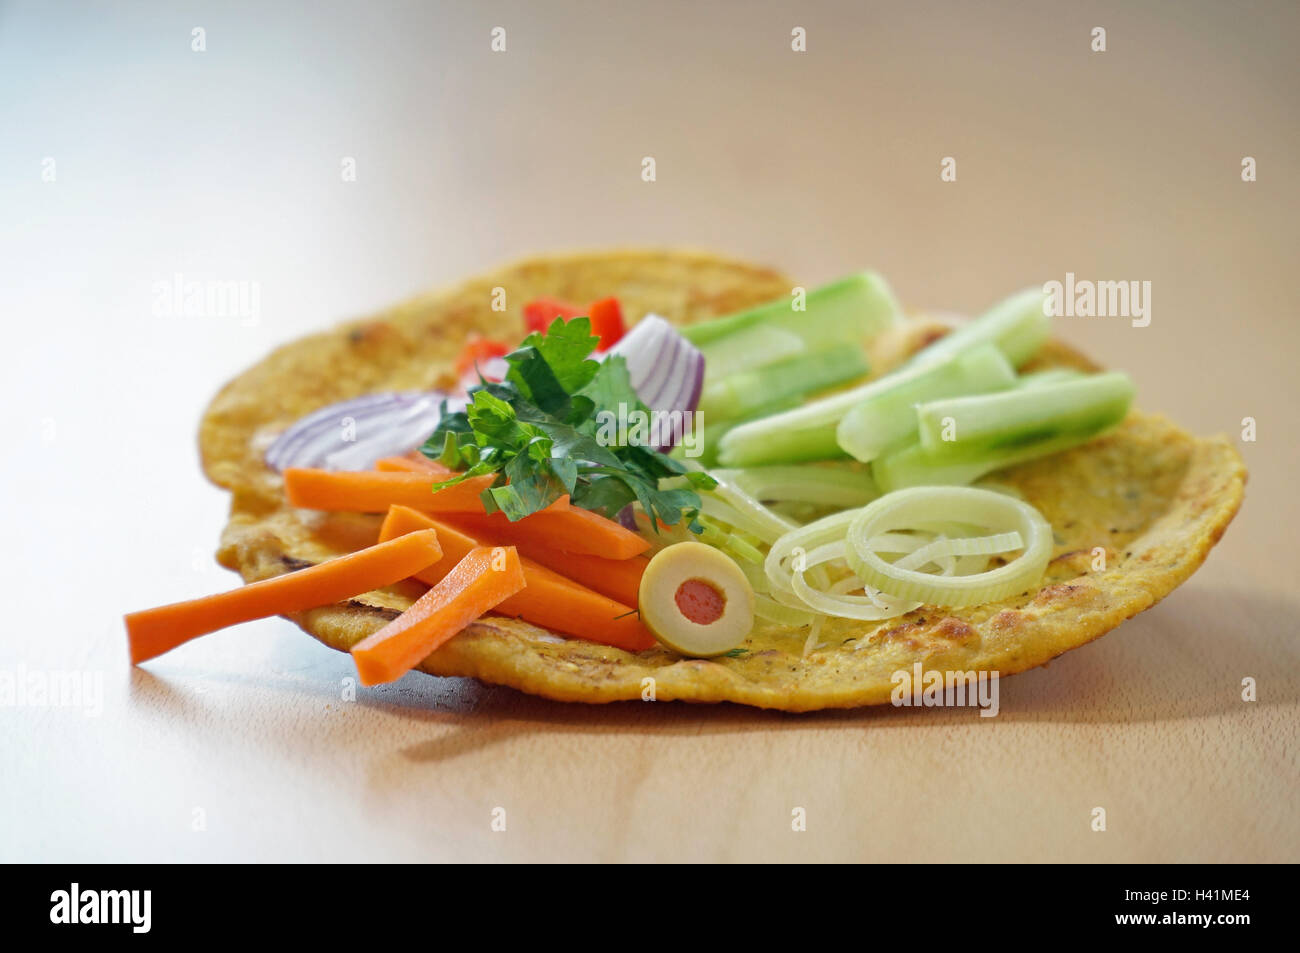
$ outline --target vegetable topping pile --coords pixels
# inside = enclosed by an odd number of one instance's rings
[[[678,330],[657,315],[643,316],[629,331],[618,299],[604,298],[586,308],[548,298],[527,303],[521,344],[471,335],[455,368],[462,384],[454,393],[370,394],[316,411],[286,429],[266,453],[267,466],[282,474],[287,503],[297,508],[384,514],[374,546],[222,594],[127,615],[132,662],[143,662],[201,634],[242,621],[329,605],[411,578],[429,588],[408,610],[352,648],[364,684],[396,679],[486,613],[513,616],[555,633],[638,652],[656,649],[703,657],[732,654],[756,624],[806,628],[805,653],[816,650],[821,627],[829,617],[878,622],[930,605],[960,606],[999,601],[1034,587],[1052,556],[1052,529],[1036,509],[1003,486],[979,481],[998,469],[1084,443],[1122,421],[1134,389],[1127,375],[1058,369],[1021,373],[1050,335],[1041,292],[1016,294],[872,378],[870,355],[905,323],[891,290],[879,275],[863,273],[738,314]],[[341,443],[338,422],[353,420],[356,439]]]

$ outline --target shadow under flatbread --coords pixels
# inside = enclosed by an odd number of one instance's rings
[[[1001,682],[999,716],[981,719],[975,709],[880,707],[792,714],[729,704],[703,706],[678,702],[650,705],[639,702],[618,702],[603,706],[554,702],[499,687],[453,679],[423,679],[427,686],[395,699],[370,697],[364,703],[447,726],[470,722],[471,731],[440,736],[402,749],[403,757],[413,761],[441,761],[528,732],[650,731],[659,734],[721,734],[833,725],[902,730],[914,726],[982,725],[992,730],[1006,722],[1089,723],[1140,723],[1249,713],[1252,705],[1290,704],[1300,700],[1300,649],[1285,656],[1267,655],[1253,645],[1249,634],[1297,615],[1300,605],[1240,591],[1191,586],[1151,611],[1131,620],[1119,631],[1048,665]],[[1230,633],[1204,625],[1204,620],[1221,614],[1224,603],[1232,604],[1243,625]],[[1257,679],[1258,702],[1243,702],[1241,680],[1247,676]],[[428,707],[434,696],[442,703],[436,710]]]
[[[1241,700],[1241,680],[1249,675],[1258,681],[1258,705],[1288,704],[1300,700],[1300,646],[1286,655],[1266,654],[1252,639],[1252,633],[1266,631],[1300,615],[1300,602],[1241,590],[1192,585],[1125,624],[1121,629],[1052,663],[999,683],[999,716],[982,719],[974,708],[878,707],[793,714],[732,704],[615,702],[603,705],[557,702],[467,678],[441,678],[413,672],[392,685],[358,689],[356,703],[340,701],[339,685],[354,673],[348,657],[295,639],[274,640],[266,677],[203,672],[207,683],[238,683],[262,692],[310,695],[327,704],[353,705],[434,728],[435,737],[386,750],[383,733],[375,733],[376,753],[399,754],[403,761],[429,764],[450,760],[524,735],[541,733],[689,735],[722,735],[834,726],[884,730],[977,724],[991,731],[1006,723],[1143,723],[1249,712],[1251,705]],[[139,668],[132,671],[129,695],[134,702],[171,710],[183,724],[205,709],[203,700],[161,676]],[[1225,604],[1240,624],[1228,632],[1204,620],[1223,618]],[[295,744],[295,731],[261,737],[271,746]],[[195,676],[181,668],[175,676],[183,681]]]
[[[1002,710],[998,719],[1079,722],[1139,723],[1248,712],[1252,705],[1290,704],[1300,700],[1300,644],[1293,644],[1286,654],[1263,651],[1255,634],[1291,625],[1300,612],[1300,600],[1235,589],[1187,585],[1151,610],[1131,619],[1115,632],[1041,668],[1004,682],[1001,692]],[[1242,700],[1242,678],[1256,679],[1259,700],[1251,704]],[[1231,629],[1206,621],[1224,618],[1227,605],[1235,622]]]

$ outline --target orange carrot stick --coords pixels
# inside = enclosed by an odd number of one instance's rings
[[[483,510],[480,493],[495,480],[490,474],[472,478],[433,493],[429,476],[436,480],[448,478],[452,473],[434,461],[410,456],[384,458],[376,462],[376,471],[342,472],[290,467],[284,471],[285,491],[291,505],[305,508],[366,512],[385,512],[390,505],[406,505],[428,513],[473,515],[480,518],[474,529],[491,531],[509,544],[543,544],[554,550],[621,560],[646,552],[651,543],[620,524],[588,510],[572,507],[566,495],[541,511],[512,523],[500,512],[487,515]]]
[[[449,479],[454,472],[417,452],[410,455],[398,457],[388,457],[377,460],[373,469],[384,472],[404,472],[431,473],[437,475],[441,479]]]
[[[439,560],[442,554],[435,531],[427,529],[303,569],[290,572],[223,593],[128,614],[125,618],[132,663],[137,664],[162,654],[195,637],[245,621],[332,604],[405,579]]]
[[[521,555],[617,602],[629,606],[637,606],[641,578],[649,562],[647,556],[639,555],[624,559],[612,559],[576,553],[569,553],[539,545],[517,541],[516,545]]]
[[[645,552],[650,548],[650,542],[614,521],[579,507],[571,507],[565,512],[542,511],[512,523],[502,513],[484,514],[456,510],[454,524],[461,528],[490,534],[508,543],[548,547],[553,550],[603,557],[607,559],[627,559]],[[413,504],[419,509],[430,509]]]
[[[622,604],[526,557],[520,559],[527,583],[525,589],[502,602],[494,611],[517,617],[557,632],[637,652],[653,647],[655,641],[630,606],[636,604],[635,593],[630,604]],[[380,540],[386,540],[424,529],[436,529],[444,554],[440,561],[416,573],[414,578],[432,585],[439,583],[453,565],[475,548],[492,543],[406,507],[393,506],[381,527]]]
[[[459,514],[445,514],[436,526],[441,532],[469,533],[483,545],[515,545],[524,559],[533,561],[626,606],[637,606],[640,582],[649,561],[645,555],[639,555],[624,559],[613,559],[578,553],[566,552],[556,548],[546,539],[524,539],[516,532],[513,541],[497,530],[500,521],[476,520],[474,527]]]
[[[436,474],[417,472],[341,472],[307,468],[288,468],[283,472],[285,491],[290,505],[303,508],[339,511],[383,513],[393,504],[409,505],[432,512],[457,512],[482,513],[484,509],[478,495],[494,481],[491,475],[475,477],[435,492],[431,488],[437,478]]]
[[[389,510],[380,529],[379,541],[387,541],[412,533],[431,529],[439,532],[439,541],[443,554],[440,560],[418,571],[413,577],[431,586],[440,582],[456,563],[463,559],[474,549],[494,545],[426,514],[405,506],[393,505]]]
[[[525,561],[528,588],[503,602],[496,610],[504,615],[514,615],[555,632],[621,648],[630,652],[639,652],[652,648],[657,642],[641,622],[636,609],[619,603],[535,562]]]
[[[473,550],[456,564],[447,575],[401,615],[351,649],[362,684],[372,685],[397,679],[480,616],[524,588],[526,581],[517,553],[513,547],[479,548]]]
[[[305,468],[288,468],[283,473],[286,495],[290,505],[303,508],[360,512],[385,512],[390,505],[406,505],[426,512],[472,515],[481,520],[476,527],[494,532],[512,545],[517,541],[544,543],[558,550],[623,560],[642,553],[651,547],[648,541],[614,521],[587,510],[570,506],[568,496],[563,496],[545,509],[512,523],[502,513],[484,514],[480,494],[495,480],[492,475],[477,476],[435,492],[431,488],[435,474],[391,470],[342,472]]]
[[[428,457],[418,449],[414,449],[406,454],[406,458],[426,465],[432,468],[440,470],[448,470],[445,466],[435,460]]]

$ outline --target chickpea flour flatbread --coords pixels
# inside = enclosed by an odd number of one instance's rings
[[[1247,475],[1240,457],[1225,438],[1196,438],[1162,417],[1132,412],[1119,428],[1083,446],[997,473],[996,482],[1016,487],[1056,531],[1054,557],[1038,588],[1001,602],[956,610],[927,606],[881,623],[827,618],[821,633],[822,648],[803,657],[807,631],[759,621],[740,654],[708,660],[684,658],[661,647],[636,654],[583,640],[564,638],[519,620],[485,616],[424,660],[418,669],[439,676],[468,676],[562,701],[603,702],[641,698],[643,678],[655,678],[657,700],[726,701],[793,712],[889,702],[893,673],[920,662],[925,670],[1022,672],[1096,638],[1165,597],[1200,566],[1239,508]],[[262,455],[274,436],[300,417],[325,405],[373,391],[448,388],[456,382],[452,364],[468,332],[510,337],[519,333],[518,303],[544,296],[584,302],[617,295],[631,319],[652,311],[680,324],[720,316],[789,294],[794,282],[770,269],[690,251],[624,251],[537,257],[421,297],[379,315],[287,344],[225,386],[208,407],[200,426],[201,461],[209,478],[232,493],[231,511],[217,559],[250,583],[374,544],[381,516],[295,510],[286,505],[280,475],[267,467]],[[409,583],[289,617],[325,645],[345,652],[410,606],[425,587]],[[1032,367],[1094,367],[1086,358],[1054,341],[1043,348]],[[903,353],[932,335],[934,326],[912,325]],[[509,309],[493,311],[494,289],[504,289]],[[1096,547],[1105,548],[1105,569],[1093,570]]]

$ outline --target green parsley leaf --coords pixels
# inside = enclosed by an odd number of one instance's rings
[[[440,425],[421,450],[424,454],[459,472],[434,488],[451,485],[475,475],[496,474],[493,485],[481,495],[487,512],[502,511],[512,522],[539,511],[567,493],[573,504],[613,518],[630,503],[637,503],[652,520],[670,525],[686,520],[692,531],[701,532],[698,490],[716,485],[710,477],[638,442],[639,434],[619,434],[612,424],[632,412],[650,414],[630,384],[625,359],[616,355],[599,362],[589,358],[599,339],[591,334],[589,318],[576,318],[566,322],[557,318],[545,334],[532,333],[505,360],[509,367],[505,381],[481,383],[470,389],[470,401],[463,412],[449,413],[445,401]],[[677,477],[675,487],[661,491],[660,480]]]
[[[601,363],[588,358],[600,341],[591,332],[590,318],[580,317],[567,321],[557,318],[544,335],[534,331],[522,342],[520,348],[505,357],[514,372],[525,360],[524,353],[534,351],[566,394],[576,394],[584,388],[600,370]],[[519,376],[528,381],[527,376],[521,370]],[[518,383],[513,375],[507,378]]]

